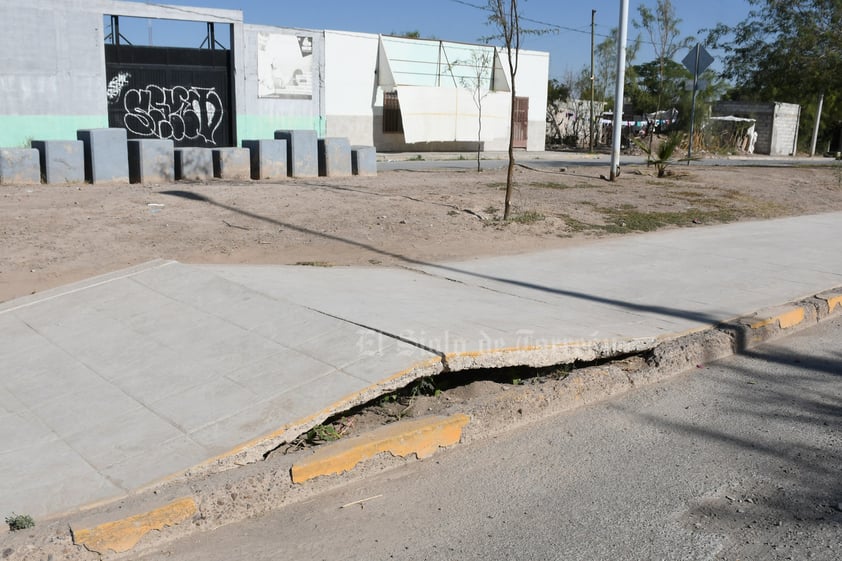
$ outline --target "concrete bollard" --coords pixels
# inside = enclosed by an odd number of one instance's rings
[[[287,141],[287,155],[288,175],[294,177],[318,177],[318,149],[316,132],[312,130],[279,130],[274,133],[275,139]]]
[[[119,183],[129,183],[127,138],[126,130],[121,128],[104,128],[102,129],[86,129],[77,131],[77,139],[83,142],[84,148],[85,179],[92,183],[110,182]]]
[[[40,174],[46,184],[78,183],[85,181],[84,148],[83,142],[79,141],[47,140],[33,140],[30,145],[39,152]]]
[[[318,139],[318,151],[319,175],[331,177],[343,177],[352,175],[351,149],[350,144],[347,138],[333,138]]]
[[[174,150],[175,176],[176,180],[190,180],[201,181],[213,179],[213,165],[212,150],[207,148],[191,147],[177,148]]]
[[[0,148],[0,184],[41,184],[41,177],[38,150],[29,148]]]
[[[248,148],[225,147],[212,149],[213,161],[213,168],[214,176],[221,179],[238,180],[246,180],[250,179],[251,175],[250,152]]]
[[[288,177],[287,140],[264,140],[242,140],[242,146],[249,149],[250,153],[251,178],[255,180],[275,180]]]
[[[362,176],[377,176],[376,148],[372,146],[351,146],[352,174]]]
[[[131,183],[167,183],[174,181],[174,145],[172,140],[164,139],[130,139],[128,143],[129,173]]]

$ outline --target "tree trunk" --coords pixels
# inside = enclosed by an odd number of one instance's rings
[[[481,143],[482,121],[482,101],[480,97],[478,105],[478,112],[479,116],[478,123],[477,151],[476,160],[477,158],[477,173],[481,172],[481,161],[480,157],[482,144]]]
[[[511,200],[514,166],[515,168],[514,149],[513,144],[514,140],[515,122],[515,98],[516,94],[515,87],[515,78],[513,74],[512,78],[511,91],[510,130],[508,148],[508,160],[507,177],[505,198],[503,219],[508,220],[510,216]],[[509,55],[510,60],[511,65],[511,55]]]

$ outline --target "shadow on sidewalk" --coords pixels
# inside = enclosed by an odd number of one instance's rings
[[[346,244],[401,261],[408,264],[433,268],[443,271],[466,275],[485,280],[499,282],[509,285],[592,302],[614,306],[632,311],[658,314],[713,325],[719,323],[720,319],[707,314],[663,306],[639,304],[562,288],[542,285],[514,279],[468,271],[444,264],[430,263],[381,249],[369,244],[349,239],[271,218],[246,210],[221,203],[209,197],[192,191],[176,190],[161,191],[162,194],[210,204],[223,209],[284,228]]]

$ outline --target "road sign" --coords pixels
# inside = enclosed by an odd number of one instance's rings
[[[697,44],[682,61],[684,65],[693,75],[693,89],[690,124],[690,134],[688,142],[688,151],[687,162],[689,167],[692,156],[693,136],[695,117],[695,111],[696,99],[699,83],[698,78],[700,73],[707,69],[714,60],[712,56],[707,52],[701,44]]]
[[[690,51],[687,56],[682,60],[682,64],[693,74],[696,75],[707,69],[714,61],[714,59],[700,43]],[[696,64],[698,60],[698,68]]]

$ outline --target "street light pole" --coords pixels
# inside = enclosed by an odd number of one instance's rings
[[[622,118],[626,56],[626,50],[628,10],[628,0],[621,0],[620,9],[619,30],[617,52],[617,78],[615,90],[612,149],[610,176],[610,180],[614,181],[619,174],[619,160],[621,144]]]
[[[590,80],[591,84],[590,101],[590,121],[589,140],[589,151],[593,152],[595,143],[594,140],[594,97],[595,85],[594,62],[594,26],[596,9],[592,9],[591,34],[591,47],[590,70]]]

